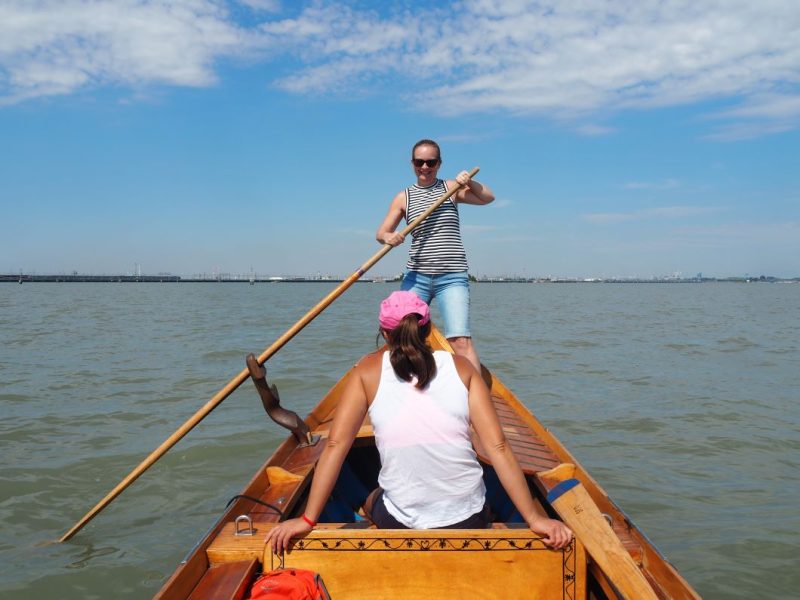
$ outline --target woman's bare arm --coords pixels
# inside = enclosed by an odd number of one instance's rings
[[[312,482],[304,515],[310,520],[316,522],[330,496],[339,474],[343,463],[367,412],[368,406],[363,379],[363,368],[360,364],[352,372],[342,393],[328,437],[326,445],[318,461]],[[272,545],[273,551],[279,553],[286,549],[291,539],[304,534],[313,528],[301,518],[294,518],[281,523],[272,529],[266,538],[266,542]]]
[[[392,201],[386,216],[376,232],[376,240],[380,243],[395,246],[402,244],[405,238],[402,234],[396,231],[398,226],[405,215],[405,192],[399,192]]]
[[[547,545],[556,548],[562,548],[571,541],[572,533],[561,521],[550,519],[533,500],[523,473],[508,443],[491,400],[489,391],[482,378],[468,361],[462,357],[455,357],[460,375],[468,377],[465,383],[469,392],[469,409],[470,419],[506,492],[532,531],[542,534]]]
[[[469,172],[463,171],[456,176],[455,181],[449,181],[448,186],[459,185],[465,186],[455,194],[457,202],[468,204],[481,205],[485,205],[494,201],[495,197],[491,189],[487,186],[469,177]]]

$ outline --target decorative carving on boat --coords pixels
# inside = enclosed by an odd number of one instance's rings
[[[266,548],[264,563],[272,568],[307,568],[314,565],[347,593],[364,592],[344,575],[352,564],[366,564],[376,575],[391,571],[388,565],[401,564],[416,576],[425,578],[430,569],[449,568],[459,580],[474,581],[479,586],[489,582],[496,586],[499,577],[513,589],[519,591],[520,584],[531,590],[539,586],[531,597],[556,597],[566,600],[585,598],[586,563],[583,548],[574,541],[560,551],[547,548],[540,538],[529,535],[499,535],[492,530],[474,535],[462,535],[449,531],[441,535],[406,535],[400,530],[370,530],[360,534],[352,530],[343,530],[339,533],[316,530],[306,537],[293,540],[290,552],[276,555]],[[391,597],[403,597],[399,593],[410,593],[417,588],[412,582],[406,590],[401,582],[394,582]],[[526,579],[521,582],[515,573],[530,572],[540,568],[536,582]],[[352,553],[346,561],[340,552]],[[522,597],[511,590],[509,597]],[[405,555],[401,560],[398,553]],[[488,594],[493,598],[500,596]]]
[[[291,550],[312,551],[323,551],[327,550],[344,551],[473,551],[550,551],[539,538],[493,538],[489,539],[477,537],[452,538],[432,537],[382,537],[366,536],[362,538],[354,537],[317,537],[294,540]],[[572,543],[562,551],[568,555],[574,551]]]

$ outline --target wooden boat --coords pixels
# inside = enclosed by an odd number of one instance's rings
[[[358,433],[336,487],[316,529],[302,539],[294,540],[292,549],[283,556],[275,556],[263,541],[275,522],[302,514],[314,468],[323,448],[347,375],[344,376],[303,421],[293,422],[293,413],[279,407],[277,420],[293,430],[158,592],[157,599],[245,599],[257,574],[282,566],[310,569],[320,574],[333,600],[383,598],[449,597],[490,599],[499,598],[620,599],[625,596],[588,552],[579,536],[564,550],[550,550],[521,522],[476,439],[475,449],[484,464],[487,495],[496,519],[491,530],[377,530],[358,517],[358,504],[377,484],[379,462],[372,427],[367,417]],[[655,598],[695,599],[700,597],[560,443],[489,370],[484,369],[484,378],[491,383],[491,396],[507,437],[535,497],[550,514],[556,514],[547,498],[547,479],[542,475],[567,462],[575,465],[573,474],[611,525],[613,535],[652,588]],[[434,349],[451,350],[447,340],[434,327],[429,342]],[[269,391],[264,380],[253,377],[266,408]]]

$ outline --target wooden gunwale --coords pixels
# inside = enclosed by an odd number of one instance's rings
[[[516,418],[514,424],[518,427],[521,423],[530,428],[530,432],[556,457],[556,463],[571,463],[576,466],[575,478],[579,479],[601,511],[612,517],[612,528],[628,551],[640,565],[646,577],[661,597],[677,599],[699,599],[700,597],[670,563],[619,507],[614,503],[603,489],[585,470],[575,458],[551,432],[539,422],[505,385],[496,378],[492,377],[491,382],[492,397],[496,408],[505,405],[502,410],[501,423],[509,408]],[[520,451],[512,438],[510,443],[526,475],[533,475],[547,468],[525,459],[530,457]],[[592,562],[589,567],[601,583],[605,578]],[[534,480],[541,493],[546,494],[546,491],[538,480]],[[613,597],[612,588],[606,587],[607,594]]]
[[[254,521],[269,522],[277,522],[279,517],[258,504],[246,499],[238,499],[227,508],[216,523],[180,564],[155,596],[154,600],[181,598],[188,598],[192,591],[210,567],[210,563],[207,557],[207,549],[226,525],[242,514],[251,514]],[[241,495],[255,497],[263,501],[270,502],[270,485],[266,472],[268,466],[280,466],[290,471],[292,466],[297,467],[296,461],[291,461],[292,457],[298,450],[298,442],[290,434],[267,460],[241,492]],[[334,386],[304,420],[315,434],[318,428],[333,411],[349,374],[349,370]],[[324,439],[317,444],[318,452],[324,447]]]
[[[508,388],[488,371],[484,369],[484,377],[491,385],[492,398],[508,440],[523,470],[545,497],[546,491],[534,475],[562,463],[574,463],[576,475],[600,509],[611,517],[613,529],[661,598],[698,599],[699,596],[624,513],[554,435],[536,419]],[[246,486],[242,494],[275,504],[280,501],[280,506],[289,512],[299,501],[313,474],[313,468],[325,444],[332,417],[350,371],[349,369],[305,419],[313,434],[321,436],[318,444],[308,447],[299,447],[292,434],[279,446]],[[181,599],[201,597],[199,584],[216,563],[209,560],[209,548],[238,515],[249,514],[255,524],[277,522],[281,518],[266,507],[245,499],[237,499],[224,513],[156,594],[155,599]],[[267,468],[276,466],[299,476],[296,482],[283,482],[271,485],[267,475]],[[589,569],[596,582],[609,598],[616,598],[614,591],[594,564],[590,560]],[[434,327],[430,341],[433,348],[452,351],[446,339]],[[367,419],[359,435],[371,437],[371,425]],[[476,450],[481,459],[488,463],[476,438]],[[241,569],[250,568],[245,560]]]

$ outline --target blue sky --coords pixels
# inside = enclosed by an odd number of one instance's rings
[[[91,273],[169,272],[184,275],[220,272],[265,275],[349,274],[380,248],[372,236],[395,193],[413,181],[408,152],[417,138],[432,137],[442,143],[444,177],[479,165],[478,179],[493,188],[498,200],[488,207],[462,207],[464,236],[472,274],[587,277],[683,274],[800,276],[800,7],[795,0],[541,2],[476,0],[452,3],[222,0],[2,0],[0,10],[0,272]],[[403,246],[372,268],[375,275],[401,272],[407,250]]]

